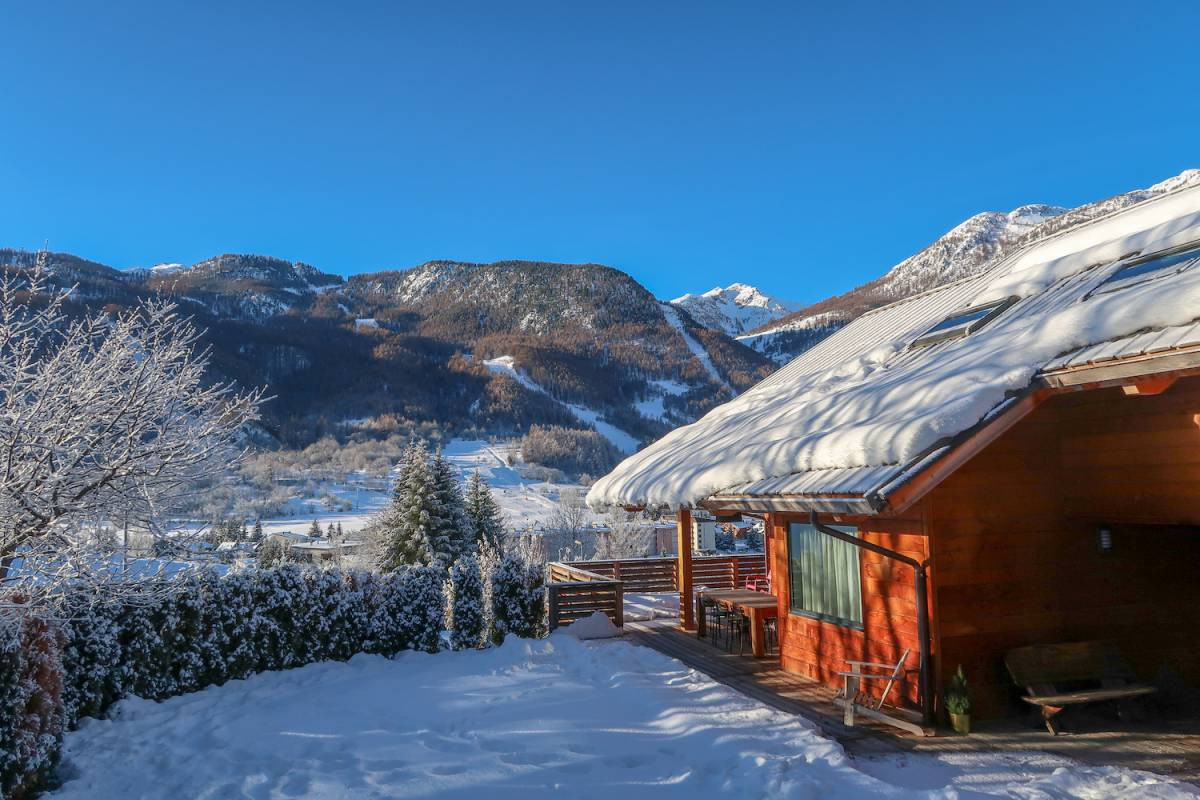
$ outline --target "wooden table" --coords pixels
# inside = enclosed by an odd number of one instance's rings
[[[708,598],[723,607],[743,614],[750,619],[751,648],[753,656],[757,658],[765,657],[765,643],[764,620],[778,617],[778,599],[775,595],[751,590],[723,590],[721,591],[701,591],[696,594],[696,612],[697,636],[706,636],[706,618],[703,607],[703,599]]]

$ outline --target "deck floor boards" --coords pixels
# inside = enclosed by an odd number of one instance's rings
[[[1200,784],[1200,712],[1141,722],[1130,722],[1080,713],[1066,719],[1069,731],[1052,738],[1038,722],[1009,719],[979,725],[967,738],[944,732],[934,737],[917,737],[872,721],[848,729],[842,722],[842,711],[832,703],[834,691],[823,684],[782,670],[777,657],[760,659],[729,653],[696,635],[681,631],[672,620],[625,623],[627,639],[665,654],[762,703],[785,712],[804,716],[826,735],[839,740],[852,757],[867,758],[905,753],[1044,752],[1070,757],[1087,764],[1116,766],[1145,770]]]

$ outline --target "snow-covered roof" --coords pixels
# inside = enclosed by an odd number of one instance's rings
[[[715,496],[876,496],[914,475],[966,431],[973,430],[1035,384],[1046,371],[1137,353],[1182,347],[1200,338],[1200,265],[1177,272],[1169,269],[1113,291],[1094,291],[1135,257],[1200,241],[1200,187],[1177,190],[1030,244],[981,274],[869,312],[809,350],[747,392],[630,457],[592,487],[587,500],[593,506],[693,506]],[[966,336],[923,347],[910,346],[919,335],[958,311],[1007,298],[1016,301],[986,326]]]

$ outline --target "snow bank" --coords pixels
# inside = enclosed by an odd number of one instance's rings
[[[903,465],[938,443],[971,427],[1013,392],[1026,388],[1044,363],[1065,352],[1139,331],[1189,323],[1200,317],[1200,268],[1090,298],[1086,293],[1118,268],[1112,261],[1133,251],[1151,252],[1200,238],[1200,188],[1188,188],[1157,198],[1035,244],[966,285],[973,303],[1017,294],[1022,300],[976,334],[924,350],[907,350],[916,334],[944,318],[948,310],[933,303],[910,303],[903,308],[928,317],[904,318],[891,329],[891,338],[879,341],[878,312],[860,318],[751,390],[629,458],[593,486],[587,501],[596,508],[631,504],[689,506],[719,491],[754,481],[821,469]],[[835,361],[835,366],[815,373],[808,364],[847,344],[853,356]]]
[[[623,635],[623,631],[614,624],[604,612],[597,611],[588,617],[580,619],[561,629],[561,634],[572,636],[579,640],[585,640],[615,638]]]
[[[62,787],[46,796],[55,800],[167,798],[486,798],[490,800],[682,798],[767,797],[777,800],[863,798],[1048,797],[1192,797],[1184,786],[1154,776],[1114,769],[1089,769],[1047,757],[979,756],[967,765],[911,757],[870,761],[867,773],[834,742],[821,737],[807,720],[768,708],[656,652],[621,641],[581,642],[566,635],[544,640],[509,640],[499,649],[431,654],[407,653],[392,661],[376,655],[260,675],[158,703],[135,699],[119,703],[111,720],[89,720],[67,738]]]

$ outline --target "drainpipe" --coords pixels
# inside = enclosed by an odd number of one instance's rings
[[[918,618],[918,632],[920,656],[919,677],[919,691],[923,724],[928,726],[933,724],[934,712],[933,703],[931,650],[929,630],[927,575],[928,561],[918,561],[895,551],[850,535],[819,522],[817,512],[810,510],[810,524],[821,533],[912,567],[915,571],[915,588]]]

